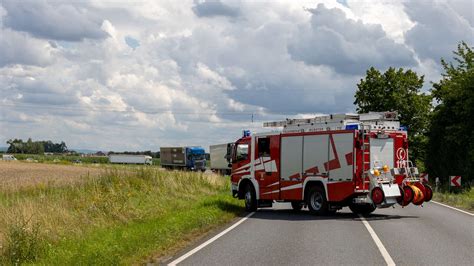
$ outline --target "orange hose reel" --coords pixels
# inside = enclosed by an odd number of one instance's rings
[[[423,193],[421,189],[414,185],[409,185],[412,189],[414,193],[413,199],[412,202],[415,205],[421,205],[424,201],[424,197]]]

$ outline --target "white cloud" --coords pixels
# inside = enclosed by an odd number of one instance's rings
[[[405,0],[381,0],[375,1],[353,0],[349,0],[347,1],[350,12],[357,18],[365,22],[363,23],[377,24],[381,26],[387,35],[398,43],[404,43],[404,33],[414,26],[414,22],[410,20],[404,9],[404,4]]]
[[[429,18],[438,7],[423,6],[408,11],[400,1],[375,3],[346,1],[347,5],[333,1],[283,1],[273,2],[221,1],[217,2],[187,1],[153,1],[125,2],[105,1],[41,1],[1,2],[0,75],[0,143],[14,137],[42,139],[63,140],[71,147],[111,150],[155,150],[164,145],[203,145],[234,140],[241,135],[241,129],[261,130],[261,121],[283,119],[288,116],[304,117],[319,113],[349,112],[354,110],[353,96],[357,83],[367,67],[409,66],[431,78],[438,76],[439,56],[449,57],[459,38],[459,34],[472,20],[462,4],[451,5],[453,10],[439,13],[444,22],[454,21],[464,28],[441,27]],[[426,40],[412,37],[414,31],[425,36],[433,43],[429,51],[420,50]],[[438,41],[445,49],[432,40],[440,30],[446,32]],[[130,37],[140,45],[130,45]],[[22,16],[30,11],[32,16]]]
[[[222,16],[235,17],[239,15],[239,9],[225,4],[218,0],[204,1],[198,1],[196,0],[195,3],[194,7],[192,9],[195,14],[199,17],[207,17]]]
[[[0,67],[8,65],[16,64],[31,65],[44,66],[52,63],[54,59],[53,57],[55,52],[53,47],[46,41],[29,38],[26,34],[6,29],[0,28]]]
[[[80,41],[85,38],[98,39],[106,38],[107,34],[100,29],[102,22],[99,18],[94,16],[87,11],[87,8],[81,8],[80,1],[77,6],[55,2],[48,2],[44,0],[30,1],[3,0],[2,5],[7,13],[3,20],[4,25],[18,31],[27,32],[37,37],[49,39],[72,41]]]
[[[471,23],[474,15],[473,2],[469,0],[457,0],[458,4],[455,4],[456,7],[462,6],[462,2],[468,11],[470,4],[471,13],[465,11],[458,13],[459,8],[454,9],[450,2],[444,1],[413,1],[405,3],[405,9],[409,17],[416,22],[415,26],[406,33],[406,42],[413,47],[419,57],[423,59],[432,59],[438,62],[441,57],[450,58],[458,43],[463,40],[472,45],[474,44],[474,28]]]
[[[338,72],[353,74],[360,74],[365,72],[365,70],[372,66],[384,69],[390,66],[415,66],[416,62],[413,54],[405,45],[397,43],[386,35],[385,32],[379,24],[368,24],[364,23],[360,20],[356,21],[351,19],[347,19],[343,11],[336,9],[329,9],[321,4],[315,9],[308,10],[312,13],[310,25],[302,25],[295,35],[289,46],[289,51],[292,57],[296,60],[300,60],[309,64],[318,65],[327,65],[332,67]]]

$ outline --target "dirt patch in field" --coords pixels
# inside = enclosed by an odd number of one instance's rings
[[[5,192],[11,192],[43,185],[54,186],[59,186],[75,184],[81,182],[88,176],[93,177],[97,176],[105,170],[101,167],[73,165],[59,165],[39,163],[15,162],[8,162],[0,161],[0,191]]]

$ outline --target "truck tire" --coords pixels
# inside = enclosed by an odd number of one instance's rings
[[[297,201],[293,201],[292,200],[291,205],[294,211],[300,211],[302,208],[304,204],[303,202]]]
[[[250,184],[247,184],[244,191],[245,208],[247,212],[252,212],[257,210],[257,204],[256,195],[254,187]]]
[[[310,212],[311,213],[317,215],[324,215],[327,213],[328,209],[328,205],[324,189],[318,186],[314,186],[310,188],[309,188],[306,196],[306,200],[308,208]]]
[[[350,204],[349,207],[351,211],[355,214],[368,215],[374,211],[375,211],[376,207],[374,205],[370,204]]]

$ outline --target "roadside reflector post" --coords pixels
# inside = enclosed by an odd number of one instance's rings
[[[449,179],[450,180],[449,185],[450,191],[451,193],[451,187],[454,187],[459,189],[460,187],[461,189],[461,176],[450,176]]]

